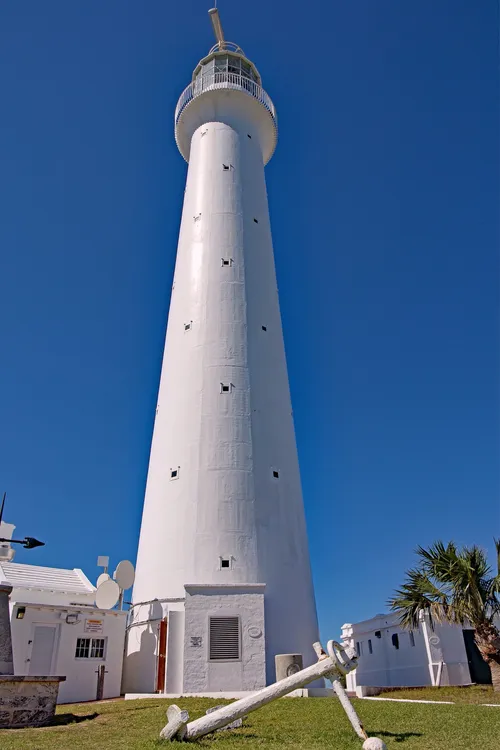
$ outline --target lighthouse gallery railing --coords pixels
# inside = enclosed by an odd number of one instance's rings
[[[272,101],[268,95],[260,85],[245,76],[229,72],[207,72],[206,74],[200,73],[197,77],[182,93],[179,99],[175,112],[175,123],[176,125],[183,111],[190,101],[202,93],[210,90],[221,89],[234,89],[243,91],[258,100],[268,111],[272,117],[275,125],[277,128],[277,115]]]

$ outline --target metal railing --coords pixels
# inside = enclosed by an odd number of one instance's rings
[[[224,52],[226,51],[231,52],[235,52],[244,55],[243,50],[235,43],[224,40],[222,45],[218,42],[209,50],[209,55],[215,52]]]
[[[259,101],[265,107],[272,117],[275,125],[277,128],[277,118],[275,108],[271,99],[262,87],[252,80],[240,74],[225,71],[209,73],[204,75],[200,74],[182,93],[177,104],[175,112],[175,124],[177,125],[179,119],[183,111],[190,101],[201,94],[207,91],[219,89],[234,89],[243,91]]]

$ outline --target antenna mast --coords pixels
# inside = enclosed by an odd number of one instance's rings
[[[208,11],[211,19],[212,25],[217,42],[220,50],[225,48],[225,40],[218,9],[215,7]]]

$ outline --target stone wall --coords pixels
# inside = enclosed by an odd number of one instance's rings
[[[12,648],[11,631],[9,607],[9,596],[12,590],[12,586],[6,582],[0,580],[0,675],[11,675],[13,672],[13,661]]]
[[[49,723],[54,716],[60,682],[66,678],[58,677],[18,676],[2,675],[0,679],[0,728],[20,728],[30,726],[41,726]]]

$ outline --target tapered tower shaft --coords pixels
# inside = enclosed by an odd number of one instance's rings
[[[152,622],[182,608],[186,584],[264,584],[266,680],[273,680],[275,653],[302,652],[307,662],[313,658],[311,646],[318,633],[272,245],[264,169],[275,148],[277,134],[276,113],[254,66],[235,45],[221,41],[195,70],[192,83],[181,96],[176,114],[176,141],[189,163],[139,545],[132,621],[147,623],[130,629],[128,650],[138,667],[135,689],[151,691],[155,658],[140,644],[156,632]]]

